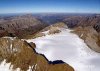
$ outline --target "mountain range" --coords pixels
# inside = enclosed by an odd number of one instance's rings
[[[35,49],[37,48],[35,42],[30,42],[30,43],[25,40],[30,39],[35,39],[41,37],[43,37],[47,35],[52,35],[60,33],[62,30],[60,29],[68,29],[72,30],[71,33],[77,34],[80,39],[84,40],[84,41],[89,48],[97,53],[100,53],[100,14],[68,14],[64,13],[60,14],[50,14],[46,13],[48,14],[29,14],[6,16],[0,16],[0,63],[2,63],[5,59],[6,61],[6,63],[11,63],[12,69],[16,70],[14,69],[20,68],[20,70],[25,71],[29,70],[30,71],[66,71],[75,71],[73,67],[70,66],[70,64],[68,64],[61,60],[49,61],[43,54],[37,53]]]

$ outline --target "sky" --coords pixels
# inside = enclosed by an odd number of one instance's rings
[[[54,12],[59,13],[100,13],[100,0],[0,0],[0,11],[1,15],[3,13],[46,13],[51,12],[56,13]]]

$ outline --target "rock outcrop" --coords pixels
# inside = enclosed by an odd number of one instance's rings
[[[100,23],[96,23],[93,27],[94,27],[94,30],[95,28],[97,32],[100,32]]]
[[[74,31],[73,32],[79,35],[79,37],[83,39],[86,44],[93,50],[100,53],[100,36],[98,32],[91,26],[87,27],[83,27],[85,28],[81,27],[74,28]]]
[[[18,39],[19,38],[6,37],[2,37],[4,38],[0,38],[0,63],[5,59],[7,63],[11,63],[11,67],[12,65],[14,70],[17,68],[20,68],[21,71],[28,71],[26,70],[35,71],[74,71],[74,69],[70,66],[62,61],[58,61],[52,62],[48,61],[44,55],[36,53],[35,49],[36,45],[33,43],[27,43],[26,41]]]
[[[60,33],[62,28],[68,29],[67,25],[66,24],[62,22],[57,22],[59,23],[56,23],[46,27],[40,31],[36,33],[33,37],[33,38],[40,37],[47,35],[53,34]],[[45,33],[44,34],[44,32],[45,32]]]

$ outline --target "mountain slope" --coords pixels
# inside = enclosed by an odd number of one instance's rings
[[[86,44],[93,50],[100,53],[100,41],[99,37],[100,37],[99,33],[91,26],[87,26],[89,27],[83,27],[85,28],[81,27],[74,28],[74,31],[73,32],[77,34],[78,36],[79,34],[79,37],[83,39]]]
[[[0,61],[1,65],[3,65],[1,62],[3,61],[7,63],[9,63],[11,64],[7,66],[12,67],[15,71],[17,68],[21,69],[17,71],[28,71],[26,70],[31,71],[35,71],[33,70],[38,71],[74,71],[74,69],[70,66],[64,62],[62,61],[58,61],[60,60],[52,62],[48,61],[48,60],[44,55],[40,54],[38,54],[35,50],[36,45],[33,43],[28,43],[25,41],[21,40],[17,38],[7,37],[2,37],[4,38],[0,38]],[[2,70],[4,69],[0,68],[0,71],[4,71]],[[11,71],[11,69],[9,70],[10,71]],[[1,67],[3,66],[0,66]]]
[[[10,19],[8,19],[0,20],[0,34],[1,32],[0,36],[11,35],[12,36],[16,36],[20,38],[24,38],[25,36],[33,34],[39,31],[48,25],[46,24],[41,21],[30,15],[24,15],[22,16],[16,16]],[[3,33],[6,32],[6,34]]]

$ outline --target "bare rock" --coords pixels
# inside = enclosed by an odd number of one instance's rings
[[[33,49],[37,46],[33,43],[27,43],[27,42],[16,38],[8,37],[2,37],[4,38],[0,38],[0,62],[1,62],[5,59],[7,63],[11,63],[12,66],[13,64],[13,69],[15,70],[16,68],[20,68],[21,70],[22,71],[27,71],[29,68],[30,67],[32,68],[29,70],[34,71],[34,70],[37,71],[74,71],[74,69],[72,67],[65,63],[57,63],[55,64],[51,62],[50,64],[48,60],[44,55],[36,53],[35,49]]]
[[[87,27],[83,27],[85,28],[81,27],[75,28],[73,32],[79,35],[79,37],[83,39],[86,44],[93,50],[97,52],[100,52],[100,44],[99,46],[100,42],[98,41],[100,41],[98,32],[91,26]]]

